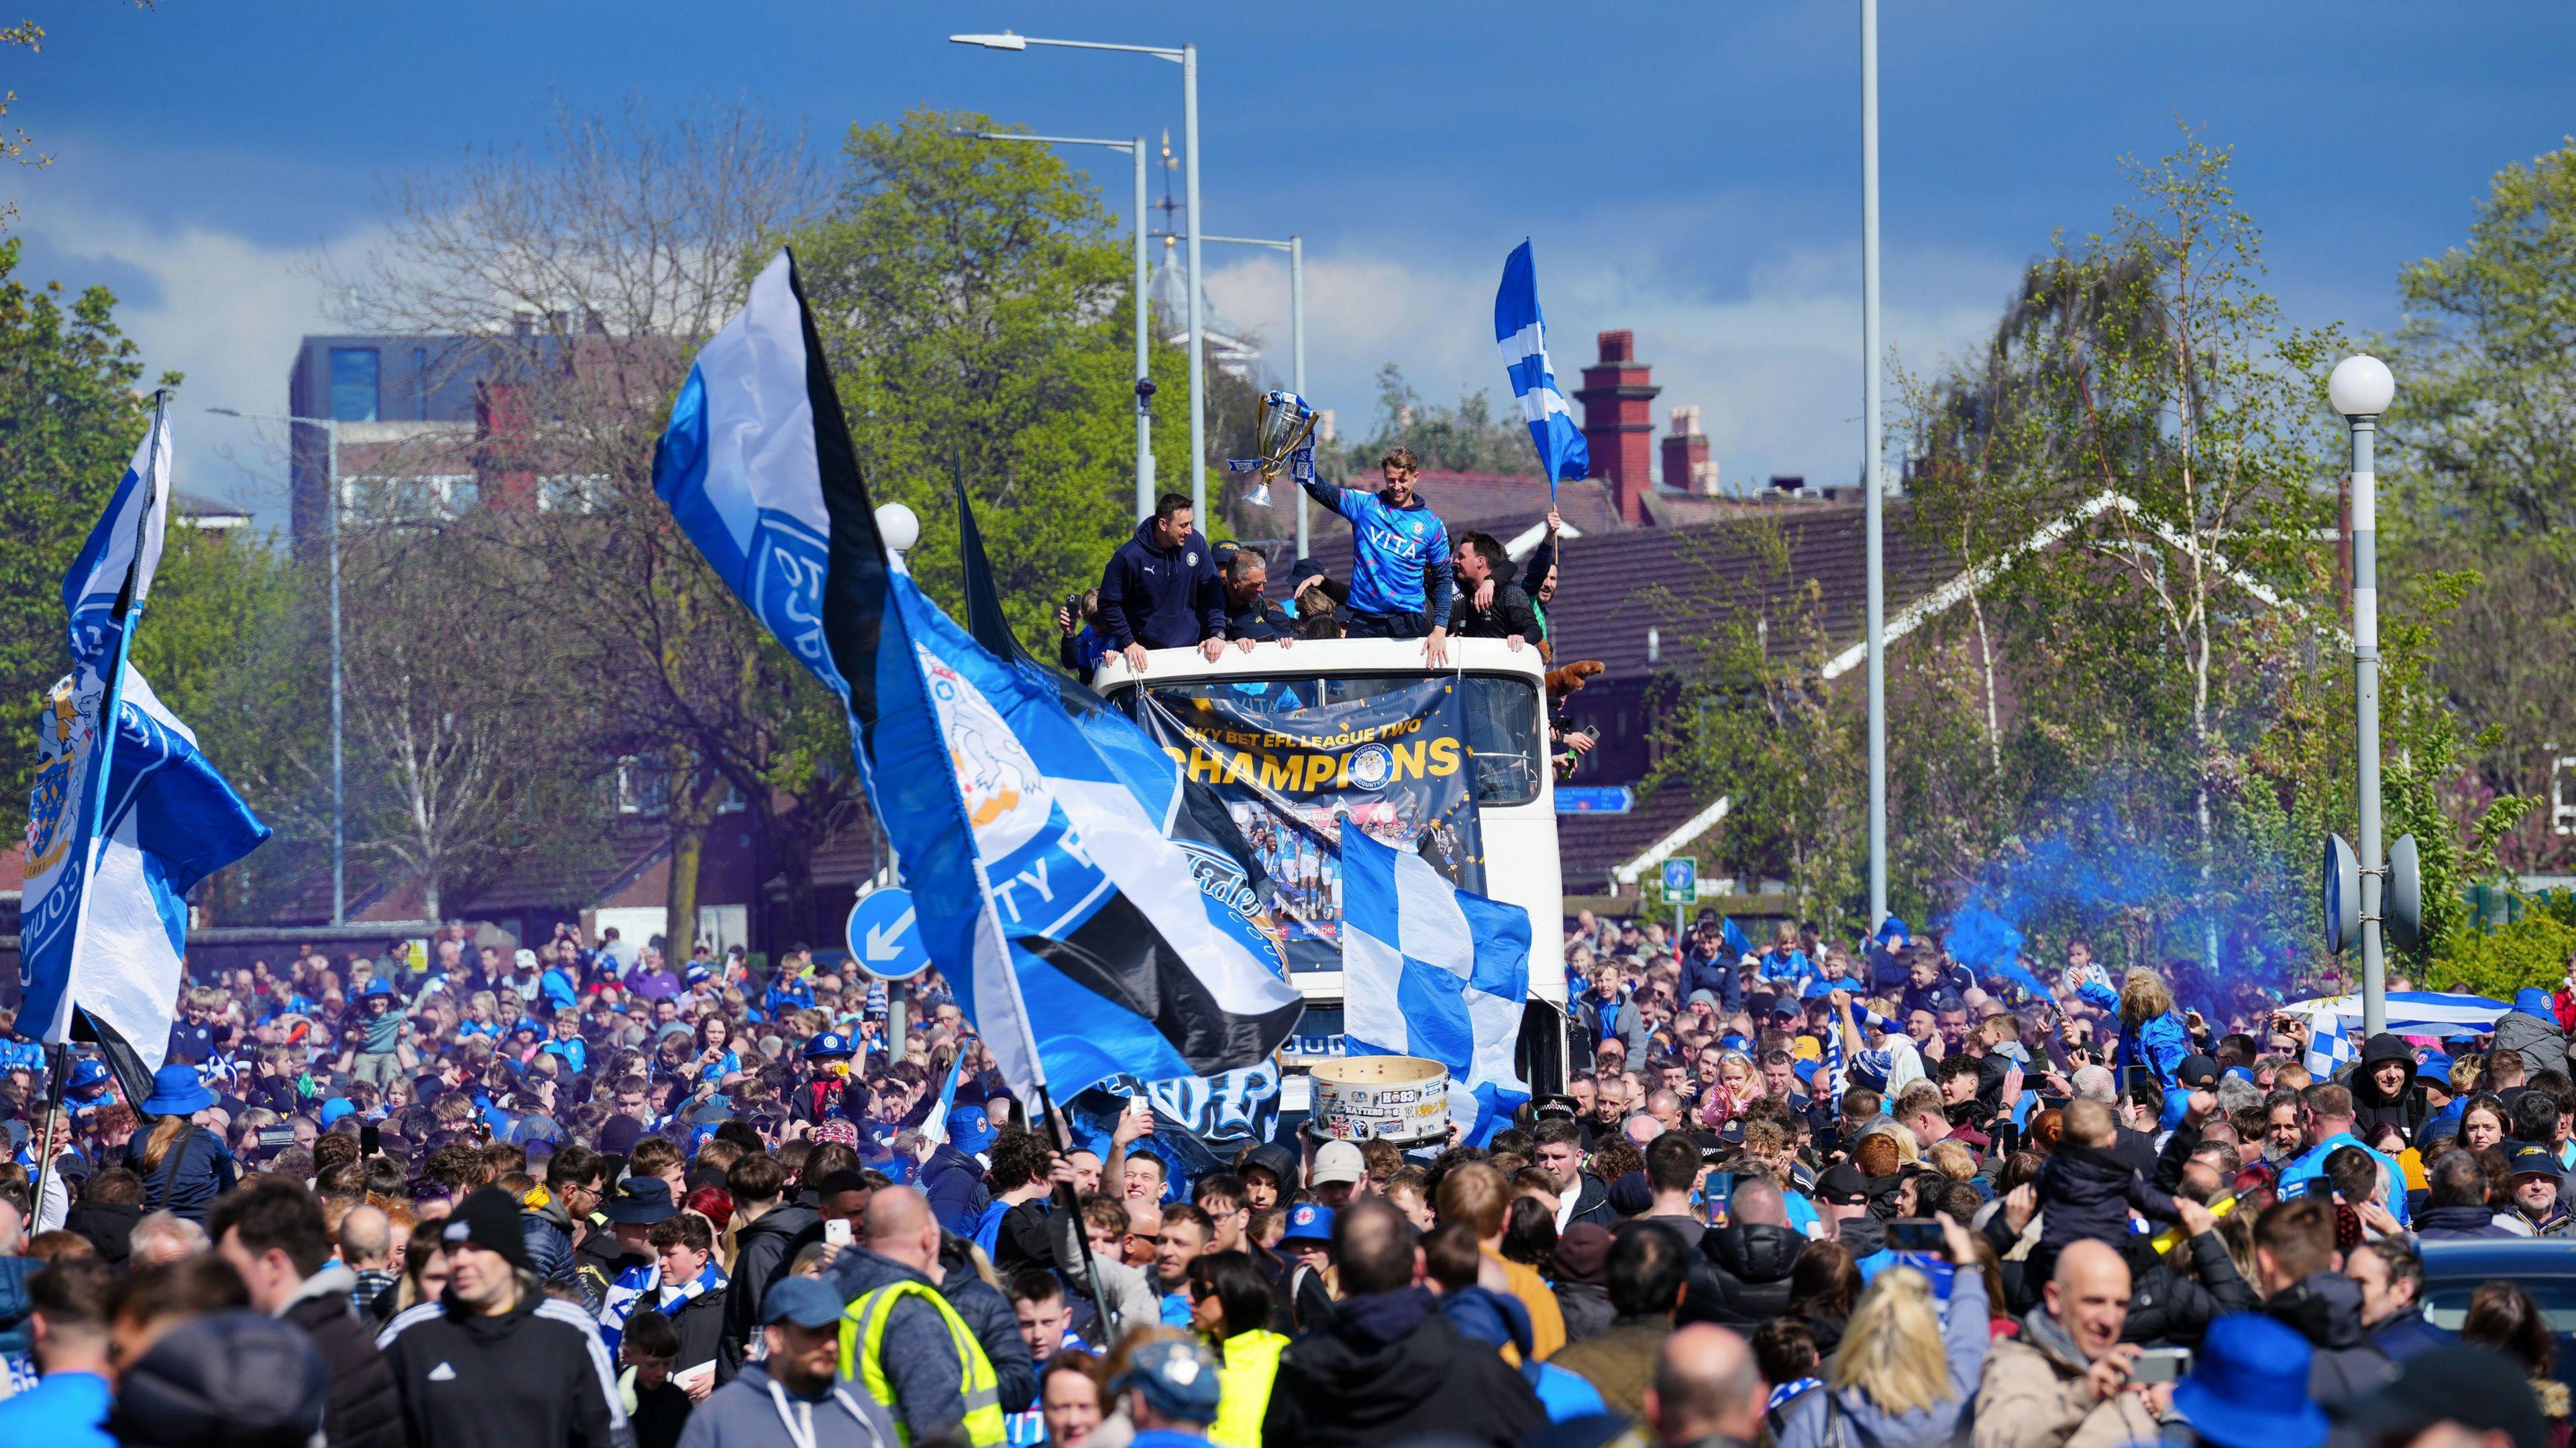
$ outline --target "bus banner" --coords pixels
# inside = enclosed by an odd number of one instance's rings
[[[1266,905],[1285,933],[1292,972],[1340,969],[1341,885],[1339,833],[1350,822],[1391,846],[1415,851],[1461,888],[1483,892],[1484,858],[1466,741],[1463,698],[1454,678],[1406,680],[1358,698],[1302,708],[1291,689],[1146,691],[1140,722],[1189,775],[1222,799],[1270,877]]]

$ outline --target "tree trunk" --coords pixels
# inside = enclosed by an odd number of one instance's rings
[[[665,959],[675,973],[687,962],[695,942],[699,873],[708,826],[694,817],[685,818],[675,810],[671,824],[670,874],[666,896]]]

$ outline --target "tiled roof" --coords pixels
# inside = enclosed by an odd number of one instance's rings
[[[1786,568],[1754,589],[1772,617],[1785,625],[1795,614],[1794,596],[1811,581],[1818,587],[1819,623],[1836,648],[1860,638],[1865,604],[1864,518],[1858,503],[1750,504],[1686,526],[1607,530],[1564,540],[1558,591],[1549,615],[1557,660],[1601,660],[1610,679],[1641,678],[1669,666],[1707,635],[1712,613],[1749,602],[1748,585],[1761,571],[1758,551],[1768,542],[1760,529],[1777,528],[1786,550]],[[1887,615],[1946,580],[1957,568],[1918,543],[1904,525],[1905,504],[1891,502],[1884,531]],[[1347,579],[1350,548],[1346,528],[1327,535],[1318,528],[1311,553],[1331,576]],[[1285,567],[1270,572],[1270,592],[1284,599],[1296,582]],[[1790,631],[1783,626],[1774,636],[1775,647],[1791,647]]]

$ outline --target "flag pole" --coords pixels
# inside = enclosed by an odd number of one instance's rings
[[[65,1041],[53,1044],[47,1091],[47,1107],[41,1133],[31,1217],[27,1227],[29,1235],[33,1235],[43,1217],[46,1190],[55,1168],[55,1135],[62,1116],[70,1064],[70,1043]]]
[[[1122,1331],[1116,1310],[1104,1292],[1096,1258],[1080,1218],[1080,1202],[1073,1183],[1067,1181],[1056,1184],[1053,1189],[1056,1206],[1069,1223],[1091,1296],[1109,1330],[1102,1344],[1104,1349],[1114,1346]],[[1050,1124],[1057,1152],[1068,1158],[1074,1148],[1067,1123],[1054,1104],[1046,1087],[1041,1085],[1036,1089],[1042,1111]]]

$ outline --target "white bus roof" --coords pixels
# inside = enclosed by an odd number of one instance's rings
[[[1231,643],[1213,663],[1195,649],[1150,650],[1143,682],[1156,684],[1230,678],[1301,677],[1432,673],[1424,664],[1423,640],[1343,639],[1257,644],[1248,652]],[[1538,650],[1526,645],[1514,650],[1505,639],[1448,639],[1449,663],[1441,672],[1512,673],[1538,680],[1544,677],[1545,663]],[[1138,681],[1120,653],[1106,655],[1091,684],[1101,694]]]

